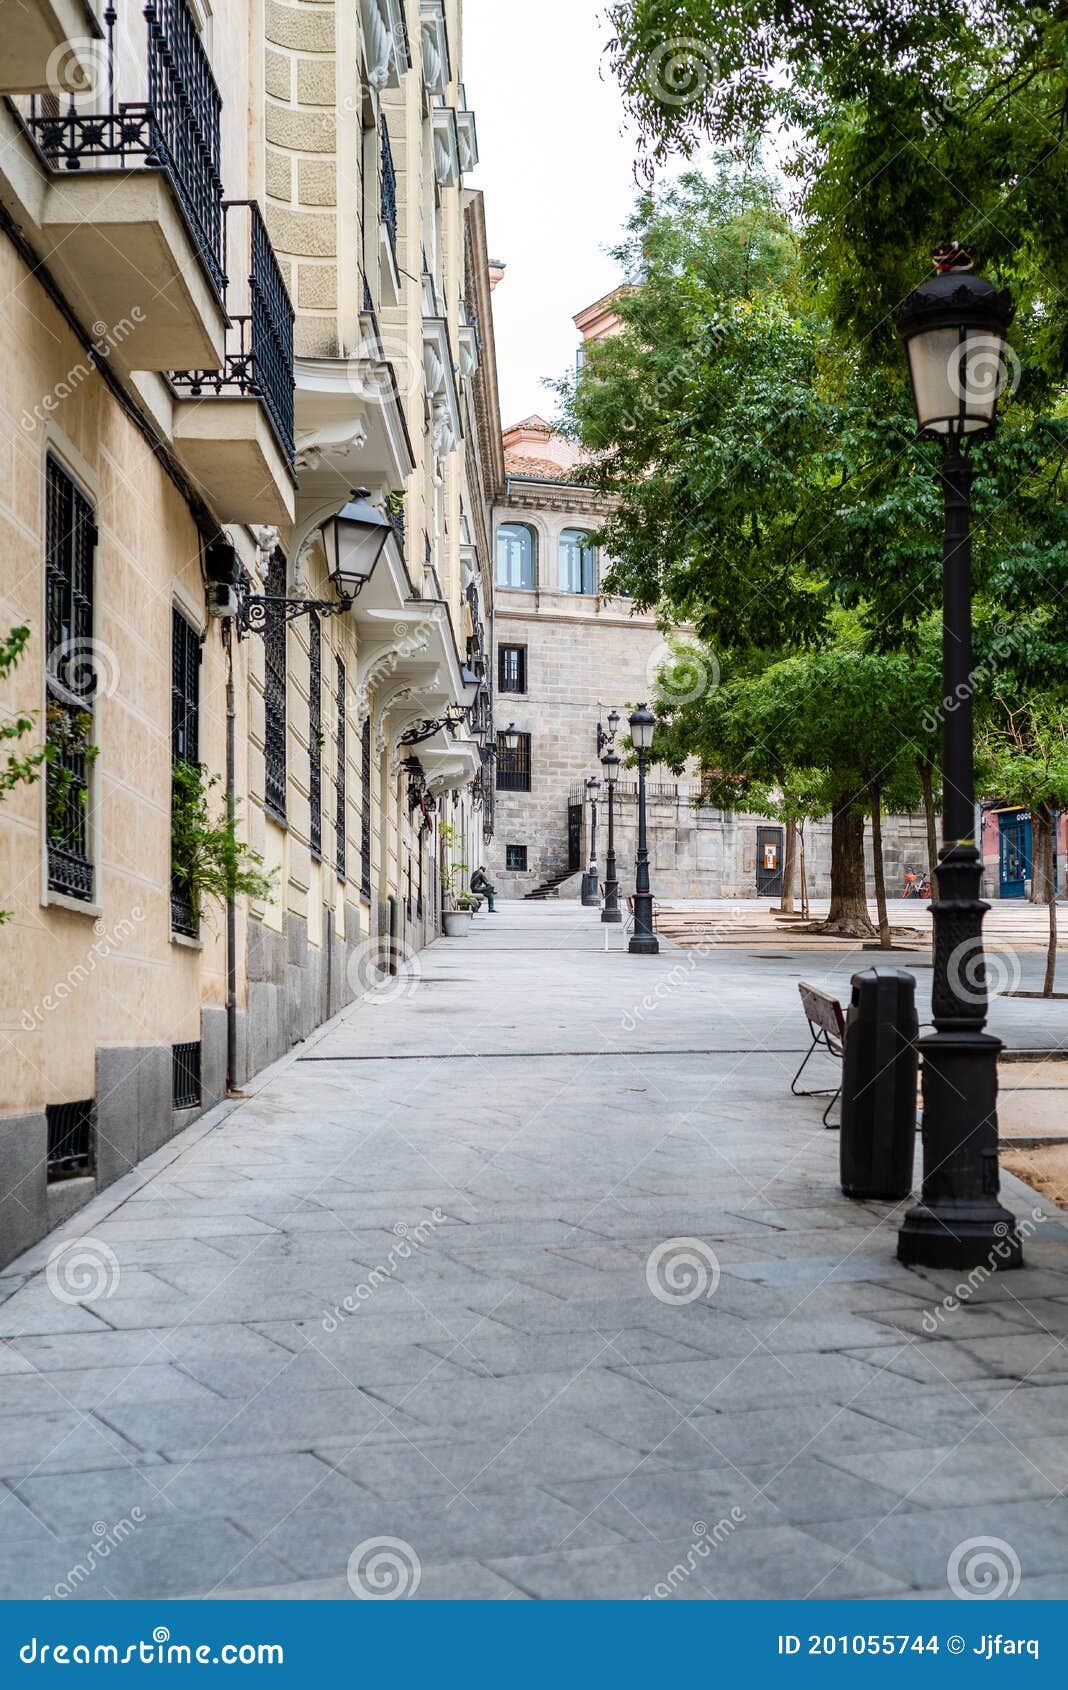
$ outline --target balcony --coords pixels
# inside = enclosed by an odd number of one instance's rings
[[[400,304],[400,276],[397,251],[398,227],[397,180],[387,122],[384,113],[380,119],[380,194],[379,239],[380,284],[383,303],[393,306]]]
[[[457,115],[451,107],[439,107],[432,112],[433,150],[436,181],[442,187],[456,185],[460,182],[461,169],[457,123]]]
[[[221,522],[283,523],[293,518],[294,412],[293,311],[259,207],[253,200],[225,203],[223,259],[229,276],[224,297],[229,318],[222,367],[169,373],[176,396],[173,431],[175,449],[189,473],[196,479]]]
[[[466,91],[461,87],[460,92],[460,108],[455,112],[461,171],[465,173],[474,170],[479,161],[476,120],[474,112],[466,108]]]
[[[90,87],[95,70],[97,41],[103,40],[103,31],[85,0],[0,0],[0,37],[4,44],[0,67],[0,93],[11,95],[45,93],[57,87]]]
[[[402,76],[410,66],[407,32],[404,21],[403,0],[363,0],[360,8],[364,42],[364,58],[366,77],[369,86],[377,90],[399,87]]]
[[[49,172],[39,215],[43,258],[95,321],[130,325],[123,337],[123,357],[130,368],[152,370],[219,366],[224,350],[220,96],[188,0],[150,0],[140,15],[134,0],[121,0],[105,13],[106,31],[96,75],[84,92],[71,94],[64,107],[56,93],[31,98],[26,122]]]

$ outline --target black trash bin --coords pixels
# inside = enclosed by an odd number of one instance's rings
[[[906,971],[866,969],[852,976],[852,999],[847,1013],[841,1104],[840,1160],[842,1192],[851,1197],[893,1200],[905,1197],[911,1190],[915,1149],[918,1060],[918,1020],[915,1005],[915,978]]]

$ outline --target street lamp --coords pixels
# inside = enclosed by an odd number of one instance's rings
[[[510,753],[514,753],[518,747],[519,739],[519,731],[513,721],[500,734],[506,750]]]
[[[608,818],[608,841],[607,846],[605,891],[601,920],[606,923],[618,923],[622,921],[618,898],[618,883],[614,835],[614,808],[615,784],[621,764],[621,759],[613,749],[609,749],[601,759],[607,790]]]
[[[591,775],[586,782],[586,792],[590,803],[591,815],[590,850],[589,863],[582,880],[581,901],[584,906],[591,907],[598,906],[600,902],[599,889],[599,876],[596,857],[597,800],[601,785],[600,778]]]
[[[659,945],[653,929],[652,900],[649,877],[646,806],[646,759],[653,742],[655,717],[642,702],[629,717],[632,744],[638,755],[638,840],[634,905],[634,926],[628,949],[633,954],[658,954]]]
[[[370,579],[388,540],[394,532],[393,525],[385,514],[370,503],[366,489],[354,489],[349,503],[321,525],[328,571],[342,596],[354,599]]]
[[[970,500],[973,471],[966,455],[969,440],[993,431],[997,399],[1005,384],[1005,336],[1014,312],[1010,294],[971,274],[972,252],[949,245],[934,255],[936,276],[911,293],[894,319],[907,351],[920,435],[942,436],[943,456],[938,478],[944,497],[943,586],[943,696],[955,704],[943,717],[943,837],[934,902],[933,1034],[919,1041],[923,1062],[923,1186],[921,1202],[906,1214],[899,1233],[898,1257],[907,1264],[954,1268],[1019,1266],[1023,1251],[1013,1215],[998,1201],[997,1063],[1002,1041],[984,1032],[988,1004],[981,922],[990,907],[981,899],[982,860],[975,836]]]

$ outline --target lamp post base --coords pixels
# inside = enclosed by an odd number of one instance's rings
[[[591,866],[583,875],[581,894],[581,902],[583,906],[590,907],[599,906],[600,902],[598,879],[598,872],[596,866]]]
[[[621,923],[623,919],[622,914],[617,905],[614,907],[606,902],[601,914],[601,919],[603,923]]]
[[[628,950],[630,954],[641,954],[650,955],[659,954],[659,943],[655,935],[635,934],[629,939]]]
[[[898,1259],[907,1265],[959,1269],[984,1267],[989,1271],[1002,1271],[1022,1265],[1022,1244],[1013,1214],[998,1201],[997,1060],[1002,1048],[1000,1039],[976,1030],[940,1031],[917,1042],[923,1059],[923,1136],[925,1175],[922,1201],[906,1214],[899,1232]]]

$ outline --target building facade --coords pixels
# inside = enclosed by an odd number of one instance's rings
[[[503,477],[482,200],[463,183],[477,160],[476,124],[463,90],[460,0],[362,0],[355,5],[119,0],[101,18],[67,0],[28,0],[3,56],[0,107],[0,269],[4,284],[0,632],[26,630],[0,700],[0,721],[26,721],[18,751],[47,748],[48,761],[0,802],[0,948],[0,1259],[8,1259],[363,991],[439,931],[442,855],[478,865],[493,818],[485,752],[492,743],[490,510]],[[228,803],[248,891],[220,891]],[[352,560],[375,553],[365,582]]]

